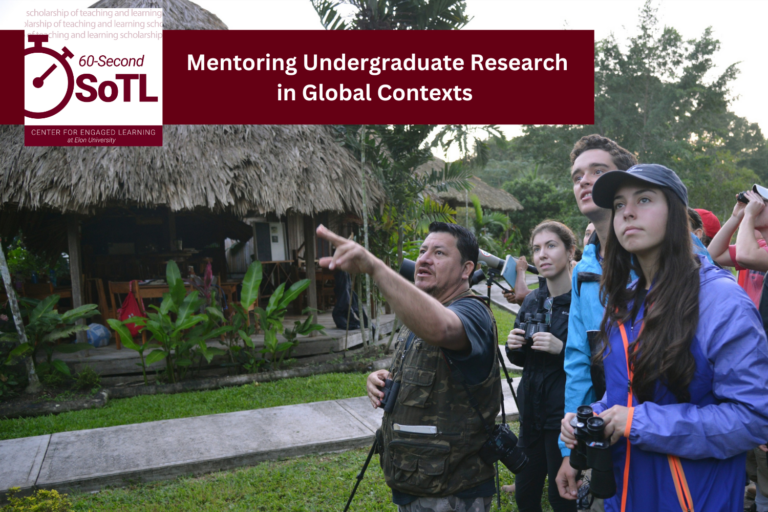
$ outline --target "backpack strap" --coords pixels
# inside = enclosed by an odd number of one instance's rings
[[[578,272],[577,277],[577,291],[578,295],[581,295],[581,286],[583,282],[600,282],[601,276],[602,275],[590,272]]]

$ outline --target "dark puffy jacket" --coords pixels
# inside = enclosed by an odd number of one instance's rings
[[[521,438],[528,443],[534,442],[544,429],[560,429],[560,422],[564,415],[564,399],[566,376],[563,368],[564,360],[564,349],[557,355],[530,349],[530,344],[524,344],[522,352],[508,354],[512,363],[524,367],[522,380],[518,390],[518,404],[520,408]],[[566,344],[571,296],[570,290],[568,293],[555,297],[552,306],[550,332]],[[546,298],[548,291],[545,279],[540,278],[539,288],[525,298],[520,310],[528,315],[537,313],[540,297]],[[519,312],[515,324],[515,329],[520,327],[520,316]]]

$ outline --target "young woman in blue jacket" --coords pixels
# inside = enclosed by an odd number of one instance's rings
[[[694,256],[688,231],[687,190],[674,171],[656,164],[639,164],[624,172],[607,173],[595,182],[592,198],[597,205],[613,210],[601,284],[601,296],[606,304],[601,330],[605,346],[599,356],[604,366],[607,392],[592,408],[605,422],[605,435],[611,442],[616,494],[605,502],[605,511],[743,511],[745,453],[768,440],[768,344],[757,309],[728,272],[717,268],[702,257]],[[561,438],[571,449],[577,444],[569,423],[573,415],[568,413],[561,424]],[[627,287],[633,269],[639,278]]]

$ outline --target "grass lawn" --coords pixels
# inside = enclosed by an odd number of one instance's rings
[[[311,402],[365,396],[366,373],[333,373],[307,377],[288,379],[256,385],[252,384],[224,389],[166,395],[150,395],[124,399],[111,400],[105,408],[78,411],[40,417],[0,420],[0,440],[78,430],[231,412]]]
[[[492,310],[497,323],[498,341],[500,345],[505,345],[509,332],[513,329],[516,316],[513,314],[493,304],[492,305]]]
[[[253,467],[216,473],[199,477],[184,477],[171,481],[102,491],[96,494],[78,494],[70,496],[76,511],[98,510],[119,511],[201,511],[205,510],[268,511],[337,511],[342,510],[368,452],[367,448],[336,454],[314,455],[279,461],[266,462]],[[387,511],[395,512],[398,508],[392,504],[390,490],[386,485],[378,461],[378,456],[374,455],[352,505],[351,510],[372,512]],[[514,498],[502,493],[502,511],[517,511]],[[515,478],[503,465],[500,469],[502,485],[511,484]],[[542,508],[546,511],[552,511],[546,498],[546,486],[543,493]],[[517,429],[518,423],[511,423],[513,429]]]
[[[105,408],[78,411],[40,417],[0,420],[0,440],[4,440],[38,435],[156,421],[304,403],[364,396],[367,373],[335,373],[270,382],[216,390],[193,392],[169,395],[150,395],[124,399],[111,400]],[[500,344],[504,344],[508,333],[514,324],[515,315],[493,305],[498,327]]]
[[[497,324],[498,336],[499,344],[501,345],[505,344],[509,332],[514,328],[514,323],[517,315],[515,315],[493,304],[492,303],[492,308]],[[528,285],[529,289],[533,290],[538,289],[538,282]]]

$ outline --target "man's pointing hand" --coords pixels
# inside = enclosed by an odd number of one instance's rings
[[[351,274],[364,273],[373,274],[377,258],[356,242],[343,238],[329,230],[321,224],[316,230],[317,236],[328,241],[336,247],[336,249],[332,257],[324,257],[319,260],[320,266],[332,270],[341,269]]]

